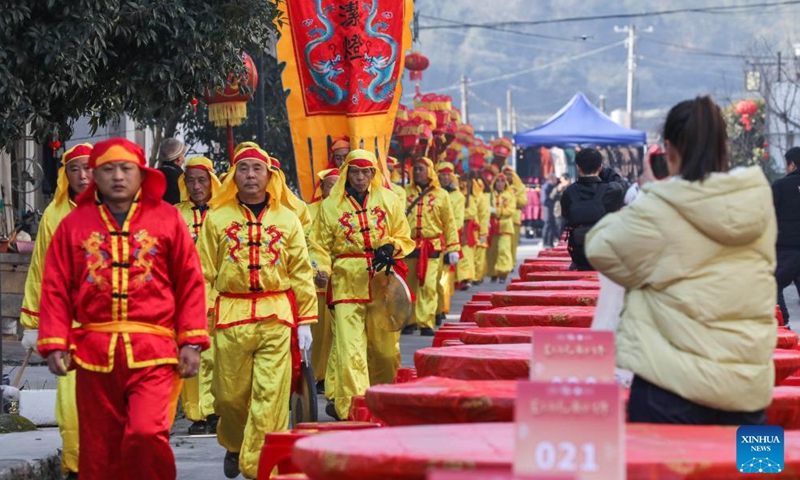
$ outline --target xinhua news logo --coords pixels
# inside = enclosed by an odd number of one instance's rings
[[[784,431],[780,426],[764,425],[762,426],[742,426],[737,429],[737,452],[736,456],[737,468],[741,473],[754,473],[773,474],[782,473],[784,466]]]

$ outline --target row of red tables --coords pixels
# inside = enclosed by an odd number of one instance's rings
[[[409,382],[375,386],[367,391],[366,404],[372,415],[386,425],[405,426],[352,432],[334,433],[304,439],[295,446],[293,462],[312,479],[424,479],[431,468],[510,470],[513,459],[513,424],[513,415],[517,381],[528,377],[532,332],[539,328],[590,327],[599,291],[596,272],[569,272],[569,256],[563,248],[540,252],[540,258],[527,260],[519,267],[520,277],[508,285],[507,291],[476,294],[462,312],[462,324],[448,324],[437,332],[433,347],[415,352],[416,377]],[[734,462],[735,436],[734,428],[629,424],[626,432],[628,479],[718,479],[739,478]],[[780,328],[775,353],[776,382],[799,386],[776,386],[772,405],[767,412],[769,423],[800,430],[800,379],[790,376],[800,369],[797,334]],[[785,441],[785,470],[778,478],[800,478],[800,448],[800,431],[787,431]]]

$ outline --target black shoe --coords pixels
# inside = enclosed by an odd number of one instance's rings
[[[336,411],[334,401],[329,401],[326,405],[325,410],[326,414],[332,418],[336,421],[341,421]]]
[[[482,284],[483,282],[483,280],[479,280],[481,281],[474,281],[471,283],[475,286],[478,286]]]
[[[78,480],[78,473],[74,472],[69,472],[66,477],[66,480]]]
[[[188,435],[203,435],[207,434],[208,426],[206,421],[198,421],[193,423],[188,429]]]
[[[324,379],[317,382],[316,383],[316,390],[317,394],[321,394],[324,395],[325,393],[325,381]]]
[[[436,313],[435,322],[436,326],[441,326],[446,319],[446,315],[443,313],[438,313],[437,315]]]
[[[491,277],[491,278],[490,282],[492,283],[496,283],[498,279],[498,277]]]
[[[401,331],[401,334],[406,335],[412,334],[416,331],[417,327],[415,323],[414,325],[408,325],[404,327]]]
[[[435,334],[434,329],[430,328],[421,328],[420,331],[420,336],[432,337]]]
[[[240,475],[239,460],[239,452],[232,452],[228,451],[225,456],[223,466],[224,475],[228,478],[235,478]]]
[[[213,414],[208,416],[206,420],[207,428],[207,433],[209,434],[216,435],[217,431],[217,426],[219,419],[219,415]]]

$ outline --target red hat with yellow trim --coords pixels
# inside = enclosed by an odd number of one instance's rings
[[[164,175],[158,170],[148,167],[142,147],[124,138],[112,138],[94,144],[89,156],[89,168],[95,169],[109,163],[120,162],[128,162],[137,165],[144,175],[139,198],[142,202],[157,203],[161,201],[166,189],[166,181]],[[93,179],[86,191],[77,198],[77,203],[95,202],[96,184]]]
[[[491,145],[493,155],[496,156],[507,158],[509,157],[513,148],[512,141],[506,138],[503,137],[492,140]]]
[[[436,172],[439,173],[453,173],[455,172],[455,168],[453,164],[449,162],[443,161],[441,161],[437,163],[436,168]]]
[[[327,179],[325,178],[339,177],[340,175],[340,170],[337,168],[334,168],[330,169],[326,169],[321,171],[317,173],[317,176],[320,181]]]

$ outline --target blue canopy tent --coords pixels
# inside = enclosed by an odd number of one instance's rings
[[[537,145],[548,146],[589,145],[642,145],[646,143],[646,132],[626,128],[616,123],[588,101],[584,94],[579,92],[573,97],[569,103],[539,127],[515,135],[514,139],[517,147],[524,147]]]
[[[514,138],[517,148],[524,149],[524,155],[518,156],[517,170],[520,176],[529,178],[545,176],[539,161],[539,147],[567,147],[568,165],[567,172],[574,177],[576,173],[574,162],[574,151],[570,147],[581,145],[595,147],[605,150],[610,165],[625,176],[635,178],[641,170],[642,147],[646,142],[646,133],[621,126],[612,120],[588,101],[584,94],[579,92],[572,98],[570,102],[539,127],[517,134]]]

